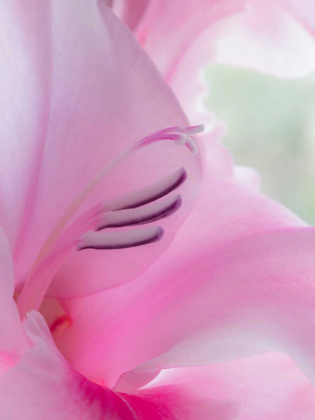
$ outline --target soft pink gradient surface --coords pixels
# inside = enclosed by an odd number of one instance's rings
[[[184,165],[189,178],[180,189],[184,205],[162,225],[167,233],[159,243],[129,250],[72,252],[59,266],[40,313],[32,310],[21,321],[13,297],[17,298],[43,243],[68,206],[104,165],[139,139],[159,129],[189,124],[174,95],[131,33],[108,9],[115,2],[77,0],[31,1],[27,4],[10,0],[0,4],[0,50],[6,65],[1,67],[0,87],[3,122],[1,126],[0,211],[2,229],[0,235],[0,418],[6,420],[78,419],[87,420],[252,420],[295,419],[297,413],[304,420],[311,420],[314,414],[315,348],[314,332],[315,322],[315,231],[288,210],[260,194],[258,174],[245,168],[234,168],[230,153],[219,143],[225,129],[221,124],[199,141],[200,156],[194,158],[185,147],[176,147],[172,142],[155,144],[133,155],[104,179],[83,203],[78,215],[100,202],[109,200],[152,183]],[[178,51],[181,56],[187,34],[193,38],[227,15],[242,12],[244,1],[212,1],[196,11],[190,1],[181,8],[173,1],[177,19],[164,20],[165,30],[156,28],[159,39],[167,29],[174,30],[174,42],[169,51]],[[152,15],[148,28],[154,27],[154,16],[168,3],[138,1],[138,7],[125,14],[129,26],[140,33],[143,17]],[[304,22],[306,17],[298,7],[295,15]],[[188,16],[190,25],[176,38]]]

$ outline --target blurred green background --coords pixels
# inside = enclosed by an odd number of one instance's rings
[[[288,80],[278,79],[247,70],[216,65],[207,69],[206,74],[210,87],[209,95],[206,100],[206,106],[217,114],[218,118],[225,121],[228,126],[228,133],[224,141],[227,147],[232,151],[236,164],[250,166],[256,169],[261,175],[262,191],[286,205],[309,223],[315,224],[315,74],[301,79]]]

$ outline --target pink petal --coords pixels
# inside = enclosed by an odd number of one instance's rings
[[[301,419],[306,420],[312,420],[315,412],[315,390],[304,375],[288,357],[280,353],[269,353],[228,362],[199,367],[182,368],[166,371],[151,385],[146,388],[161,386],[184,384],[188,383],[210,391],[213,398],[217,399],[228,398],[239,403],[239,420],[251,420],[255,419],[264,420],[295,420],[298,412]]]
[[[228,15],[242,10],[245,2],[238,0],[221,1],[213,0],[209,0],[199,1],[197,6],[195,1],[188,1],[184,4],[179,1],[175,1],[169,2],[165,0],[161,1],[152,0],[149,5],[140,26],[137,31],[137,36],[142,45],[146,48],[149,53],[166,79],[170,79],[174,73],[183,56],[194,44],[198,38],[210,26]],[[168,48],[165,47],[167,41]]]
[[[5,218],[10,218],[11,208],[17,202],[19,214],[5,225],[15,249],[16,277],[20,287],[25,279],[43,243],[57,221],[71,202],[95,176],[102,167],[133,143],[156,130],[178,125],[187,125],[187,121],[175,98],[150,61],[129,32],[112,14],[103,2],[92,1],[53,1],[38,9],[33,0],[39,22],[33,20],[30,9],[14,3],[14,8],[5,0],[8,34],[0,39],[18,39],[17,46],[9,44],[8,49],[17,52],[13,59],[15,72],[8,68],[11,79],[3,78],[6,84],[16,85],[22,96],[21,103],[28,98],[34,98],[27,107],[9,110],[12,126],[20,128],[7,138],[17,138],[12,151],[8,152],[8,171],[0,178],[11,180],[5,188],[14,191],[12,201],[5,214]],[[153,182],[183,166],[188,171],[188,179],[183,191],[186,196],[185,205],[173,222],[173,232],[177,230],[196,200],[200,175],[200,161],[189,154],[186,148],[174,146],[173,142],[161,142],[135,154],[117,168],[104,180],[84,203],[78,214],[101,201],[112,199]],[[58,273],[56,283],[50,292],[68,296],[79,295],[112,286],[118,281],[128,281],[141,272],[158,257],[167,246],[173,233],[158,248],[151,247],[144,255],[140,249],[130,258],[129,270],[116,262],[125,256],[123,250],[118,257],[108,253],[75,253]],[[67,276],[74,266],[83,269],[90,267],[98,273],[97,280],[82,284],[81,279]],[[22,112],[31,119],[26,121],[31,127],[29,136],[25,126],[20,126],[20,116]],[[20,32],[16,14],[32,28],[30,32],[22,26]],[[49,94],[46,105],[48,114],[44,119],[43,113],[46,90]],[[11,161],[19,156],[27,163],[21,166],[18,160],[14,166]],[[11,167],[22,167],[13,178],[10,173]],[[10,233],[19,226],[19,234]],[[24,44],[28,46],[27,53]]]
[[[1,275],[0,282],[0,375],[2,375],[6,369],[12,366],[16,362],[16,358],[25,350],[26,342],[21,325],[19,315],[13,298],[14,288],[14,272],[12,258],[8,242],[2,228],[0,228],[0,271]]]
[[[277,0],[221,1],[209,0],[189,1],[183,6],[181,2],[152,1],[138,1],[133,13],[130,0],[111,2],[111,6],[117,15],[134,30],[139,41],[146,49],[163,75],[170,84],[193,122],[203,119],[204,124],[211,119],[211,114],[203,108],[202,100],[207,91],[207,84],[201,79],[201,70],[208,63],[218,63],[244,67],[279,77],[301,77],[315,70],[314,18],[314,3],[310,0]],[[163,47],[167,44],[168,48]]]
[[[105,418],[121,420],[134,420],[133,415],[122,399],[114,393],[92,383],[74,371],[55,348],[46,325],[44,321],[38,313],[33,312],[28,318],[26,325],[26,330],[30,338],[34,342],[35,346],[24,354],[18,365],[9,370],[0,380],[0,418],[8,420],[16,420],[22,418],[26,420],[58,419],[63,420],[77,419],[88,420],[101,420]]]
[[[22,2],[16,0],[10,1],[1,1],[0,10],[0,22],[1,32],[0,41],[1,61],[6,64],[1,66],[0,75],[0,108],[2,116],[0,150],[1,157],[0,178],[0,224],[4,229],[9,241],[12,251],[20,239],[20,234],[27,220],[34,192],[34,185],[39,171],[40,161],[44,148],[44,141],[48,126],[51,95],[52,64],[47,46],[50,42],[49,25],[49,5],[39,0],[31,0],[27,6]]]
[[[205,111],[201,103],[202,97],[207,90],[207,85],[200,80],[200,73],[202,69],[215,56],[216,24],[228,16],[233,15],[243,10],[246,0],[202,0],[197,2],[190,0],[183,2],[179,0],[172,1],[162,0],[141,0],[133,1],[129,0],[119,1],[107,1],[114,12],[134,31],[137,38],[153,60],[159,70],[172,87],[192,122],[197,124],[201,122],[205,124],[211,121],[211,113]]]
[[[259,174],[253,169],[249,167],[239,166],[235,166],[234,168],[234,172],[235,180],[239,182],[243,185],[246,186],[251,189],[255,192],[259,192],[260,190],[261,183]]]
[[[136,395],[118,394],[90,382],[72,369],[54,346],[50,333],[42,317],[37,312],[32,312],[28,317],[25,326],[28,336],[34,342],[34,347],[26,352],[18,364],[6,373],[0,380],[0,418],[8,420],[16,420],[22,417],[26,420],[58,419],[63,420],[73,419],[90,420],[114,419],[121,420],[134,420],[136,416],[144,420],[194,420],[197,415],[198,420],[208,420],[210,415],[219,420],[234,420],[236,411],[235,406],[225,402],[209,400],[203,393],[178,386],[169,386],[141,392]]]
[[[313,37],[315,36],[315,3],[311,0],[279,0],[283,7],[287,9],[292,15],[296,19],[305,26],[306,30],[308,30]]]
[[[134,1],[126,0],[105,0],[107,6],[111,8],[116,15],[127,25],[128,25],[131,30],[135,31],[143,18],[152,0],[132,0]]]
[[[234,420],[238,419],[238,403],[231,401],[228,395],[217,399],[212,398],[213,388],[213,383],[209,384],[206,380],[193,383],[190,381],[191,377],[187,373],[185,383],[173,385],[170,383],[155,386],[151,388],[141,390],[131,395],[126,394],[122,394],[124,399],[130,404],[137,418],[147,420],[208,420],[212,419],[219,420]]]
[[[164,77],[169,82],[184,108],[193,123],[207,123],[210,117],[209,112],[204,112],[203,107],[197,101],[198,97],[202,102],[202,96],[207,88],[200,80],[201,69],[215,56],[216,25],[227,17],[238,13],[244,9],[245,0],[202,0],[197,2],[192,0],[184,1],[151,0],[136,31],[136,35],[139,41],[144,47]]]
[[[121,374],[133,369],[138,365],[169,350],[172,346],[205,327],[203,322],[213,323],[213,317],[221,319],[218,313],[211,314],[211,299],[218,299],[220,287],[216,293],[216,285],[211,283],[212,274],[207,267],[213,263],[214,255],[219,254],[224,263],[225,253],[223,246],[255,233],[301,225],[300,220],[282,207],[241,185],[228,180],[211,184],[205,173],[205,183],[199,202],[182,227],[166,254],[139,279],[129,285],[81,300],[64,301],[63,305],[71,320],[71,324],[65,331],[55,332],[54,336],[61,350],[78,370],[94,380],[104,380],[108,387],[113,387]],[[163,368],[166,361],[162,360],[160,364],[150,367],[150,372]],[[223,349],[231,349],[222,342]],[[234,339],[235,335],[232,330],[230,339]],[[213,332],[213,342],[218,337]],[[205,337],[212,337],[211,330]]]
[[[275,76],[288,78],[305,76],[315,70],[315,44],[310,29],[313,13],[312,9],[314,5],[311,1],[305,2],[281,0],[277,1],[269,0],[251,0],[245,13],[232,17],[226,21],[222,28],[221,35],[218,39],[218,54],[215,61],[219,63],[248,68]],[[311,17],[306,19],[306,15]]]
[[[181,315],[182,325],[180,331],[174,329],[170,335],[164,335],[164,345],[170,349],[156,358],[146,363],[134,371],[138,373],[155,371],[164,367],[180,366],[194,363],[203,364],[241,357],[265,351],[280,350],[289,355],[312,381],[315,377],[314,342],[312,332],[314,328],[313,322],[314,288],[315,267],[313,256],[315,245],[315,231],[312,227],[269,232],[258,234],[232,242],[213,253],[199,256],[195,261],[195,275],[184,266],[172,271],[173,278],[181,278],[181,297],[174,300],[169,314],[164,313],[166,298],[158,303],[160,313],[164,312],[163,316],[158,316],[156,327],[160,332],[160,325],[167,319],[175,324]],[[187,315],[183,323],[183,309],[188,314],[193,314],[193,317]],[[193,335],[187,336],[189,330]],[[153,326],[151,321],[150,326],[152,332]]]

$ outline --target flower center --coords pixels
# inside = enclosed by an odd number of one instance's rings
[[[17,304],[22,319],[32,309],[38,310],[52,280],[62,261],[71,250],[97,249],[106,250],[142,246],[160,240],[163,236],[163,229],[159,226],[141,227],[137,226],[157,221],[171,215],[180,208],[182,201],[180,195],[170,196],[168,195],[186,181],[187,174],[184,168],[180,168],[175,172],[152,185],[110,202],[100,203],[90,209],[80,217],[69,223],[80,206],[100,181],[115,167],[134,152],[153,143],[170,139],[179,145],[185,145],[194,155],[198,151],[197,146],[192,136],[204,130],[202,125],[190,127],[172,127],[152,134],[138,141],[102,169],[91,182],[83,190],[68,207],[51,231],[43,245],[31,269]],[[117,230],[108,230],[113,227]]]

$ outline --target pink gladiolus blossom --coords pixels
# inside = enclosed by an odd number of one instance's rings
[[[175,96],[131,33],[102,0],[31,0],[27,4],[18,0],[5,0],[0,4],[1,52],[0,103],[3,121],[1,126],[0,211],[1,228],[0,233],[0,420],[71,420],[212,420],[295,419],[297,413],[305,420],[313,420],[315,408],[315,341],[313,332],[315,325],[315,231],[287,209],[260,194],[258,174],[248,169],[234,168],[230,153],[219,143],[225,129],[221,124],[201,138],[202,125],[190,125]],[[223,12],[220,1],[205,19],[203,25],[237,9],[242,2],[227,2]],[[141,8],[128,15],[130,27],[136,28],[142,16]]]

